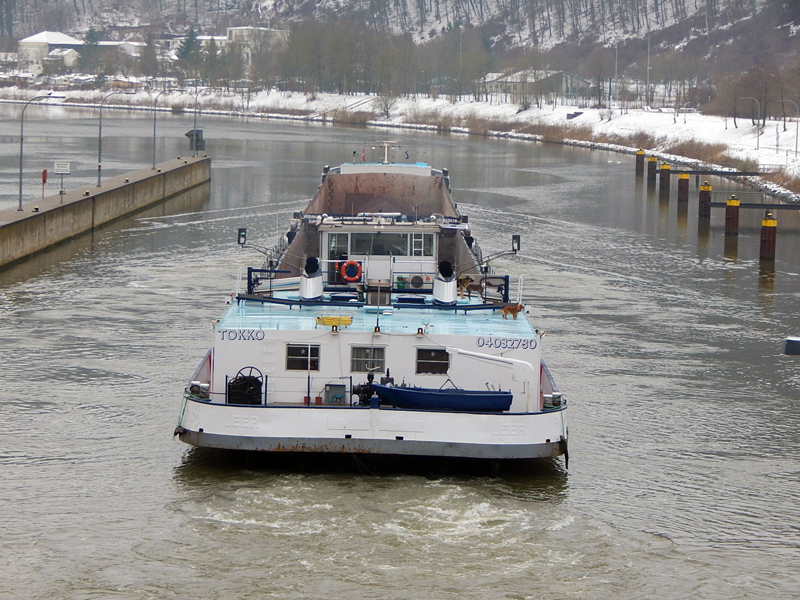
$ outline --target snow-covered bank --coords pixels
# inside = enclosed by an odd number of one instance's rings
[[[541,136],[523,132],[525,128],[545,126],[560,129],[562,143],[634,154],[637,148],[611,143],[571,139],[570,131],[590,132],[592,137],[602,139],[619,137],[632,138],[643,133],[658,140],[656,147],[647,149],[648,154],[668,162],[699,166],[709,164],[665,152],[679,142],[693,141],[726,146],[728,157],[751,161],[768,170],[783,169],[790,177],[800,177],[797,122],[787,122],[785,132],[783,121],[771,121],[759,132],[749,119],[734,120],[691,112],[676,113],[641,109],[587,109],[565,104],[548,105],[523,111],[515,104],[500,102],[452,101],[425,97],[388,99],[371,96],[350,96],[331,94],[308,95],[274,90],[255,93],[233,93],[201,88],[197,90],[163,92],[155,104],[162,110],[193,110],[195,106],[207,114],[298,120],[333,121],[350,117],[373,126],[418,129],[447,129],[454,132],[475,133],[469,123],[480,123],[480,132],[489,135],[541,141]],[[47,100],[43,102],[66,102],[74,106],[96,106],[106,97],[105,107],[153,110],[155,95],[147,91],[119,92],[109,99],[107,89],[58,92],[66,98]],[[767,193],[795,202],[800,202],[800,195],[761,178],[749,177],[746,183]],[[13,88],[0,89],[0,97],[8,101],[25,101],[43,92]],[[503,125],[493,131],[491,125]]]

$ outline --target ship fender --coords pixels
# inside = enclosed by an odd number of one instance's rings
[[[568,444],[567,439],[562,435],[560,438],[560,445],[565,461],[565,468],[568,468],[569,459]]]

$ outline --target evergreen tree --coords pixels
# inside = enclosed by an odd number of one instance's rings
[[[96,73],[99,67],[100,55],[100,48],[99,43],[100,39],[100,35],[94,28],[90,28],[87,32],[84,38],[83,43],[79,52],[78,64],[81,71],[85,73]]]
[[[216,84],[220,69],[221,63],[221,54],[213,37],[209,42],[203,54],[205,70],[205,79],[208,85],[214,87]]]
[[[187,34],[187,35],[180,43],[176,51],[176,56],[178,60],[188,60],[197,55],[200,51],[200,44],[197,33],[192,26]]]
[[[181,42],[176,50],[177,66],[191,77],[197,78],[201,69],[203,60],[201,45],[194,28],[190,28],[188,34]]]
[[[159,70],[159,63],[158,56],[152,35],[148,35],[146,45],[143,49],[139,61],[139,69],[143,76],[154,77],[158,76]]]

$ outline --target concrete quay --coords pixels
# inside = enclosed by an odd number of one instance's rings
[[[23,205],[23,210],[13,209],[0,210],[0,269],[10,266],[47,249],[99,228],[121,218],[172,198],[210,181],[211,158],[204,157],[181,157],[156,165],[156,169],[146,168],[126,174],[105,179],[101,188],[93,186],[65,191],[64,195],[55,194]]]

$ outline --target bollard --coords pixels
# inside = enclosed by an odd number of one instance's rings
[[[711,195],[712,187],[706,180],[703,185],[700,187],[698,209],[698,217],[706,218],[710,217],[711,211]]]
[[[662,163],[660,170],[660,174],[659,187],[660,190],[670,190],[670,184],[671,168],[668,163]]]
[[[728,199],[726,203],[725,222],[725,235],[738,235],[739,219],[739,209],[740,201],[733,194],[730,199]]]
[[[689,175],[685,173],[680,173],[678,181],[678,202],[688,202],[689,194]]]
[[[762,223],[760,247],[760,259],[765,260],[774,260],[775,258],[777,224],[777,220],[770,211],[766,211]]]
[[[648,157],[647,170],[647,182],[655,182],[656,178],[657,166],[657,158],[650,156],[652,157]]]
[[[636,176],[639,177],[643,176],[644,172],[644,167],[645,155],[644,150],[640,149],[636,153],[635,170]]]

